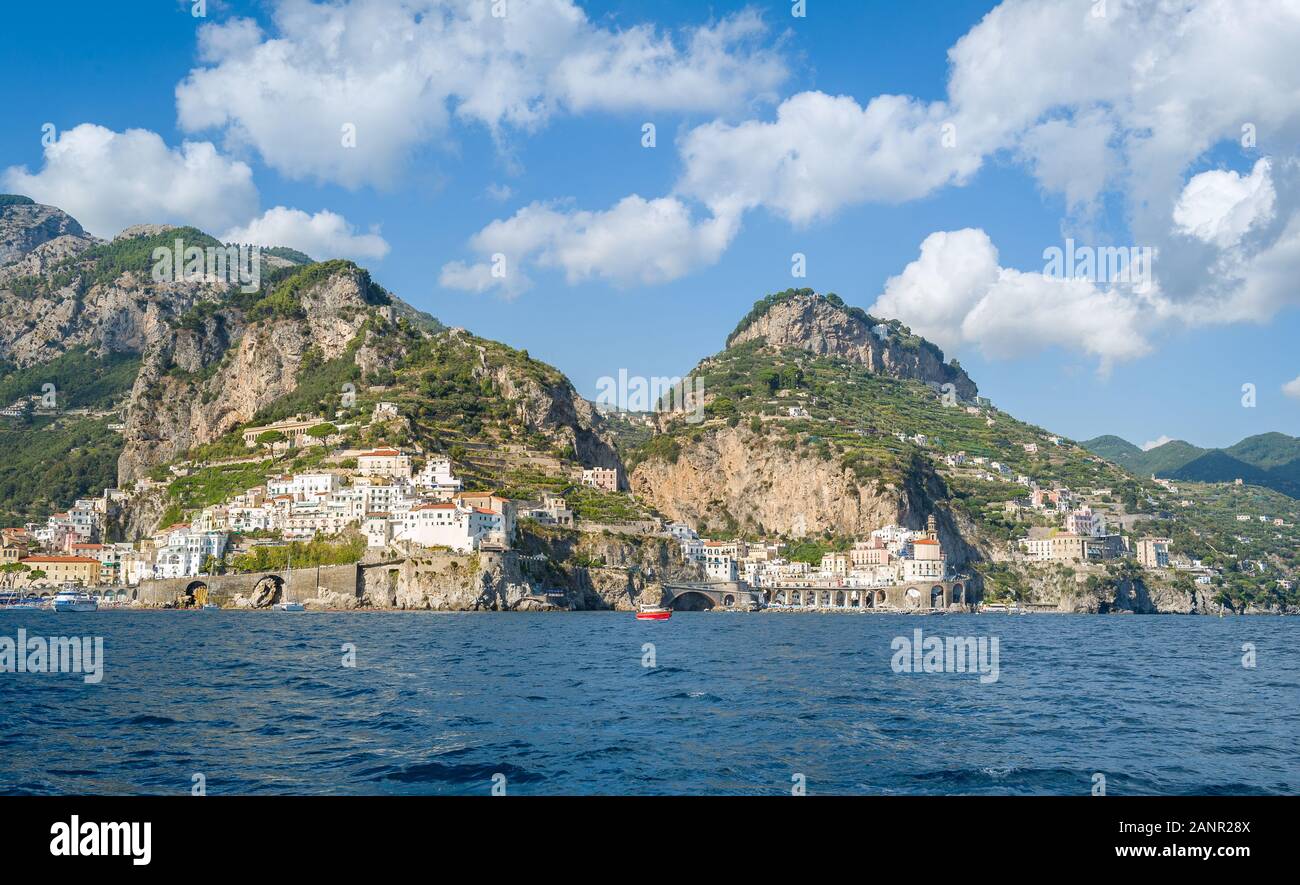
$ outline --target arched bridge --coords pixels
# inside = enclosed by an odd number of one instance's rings
[[[763,606],[764,602],[764,592],[735,582],[664,584],[662,605],[677,611],[704,611],[714,609],[746,610]]]

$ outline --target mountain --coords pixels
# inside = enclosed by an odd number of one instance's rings
[[[362,268],[348,261],[313,262],[301,253],[281,248],[264,250],[256,287],[209,273],[173,282],[154,279],[155,250],[176,244],[214,250],[225,245],[195,228],[148,225],[127,229],[109,242],[88,237],[69,215],[19,197],[0,198],[0,385],[0,409],[15,402],[14,417],[0,419],[0,518],[11,524],[68,505],[72,499],[111,486],[170,479],[169,465],[211,471],[215,487],[229,488],[235,479],[203,464],[247,455],[240,429],[301,414],[365,427],[378,401],[397,403],[399,418],[381,427],[351,432],[354,445],[399,444],[456,455],[458,471],[486,487],[510,488],[522,496],[544,488],[561,490],[580,466],[621,466],[601,417],[561,373],[522,352],[444,325],[388,293]],[[33,408],[48,383],[57,391],[54,408]],[[198,503],[178,491],[162,503],[175,509]],[[132,527],[146,532],[162,514],[154,511]],[[576,497],[591,507],[605,506],[592,491]],[[60,476],[39,478],[38,463]]]
[[[1145,454],[1141,448],[1128,441],[1113,435],[1105,435],[1080,443],[1083,447],[1108,460],[1134,472],[1140,472],[1140,464]]]
[[[1231,456],[1265,470],[1281,468],[1290,469],[1300,460],[1300,439],[1276,432],[1270,432],[1246,438],[1224,450]]]
[[[587,526],[663,516],[715,536],[781,537],[791,558],[813,562],[890,522],[919,530],[933,516],[951,567],[973,574],[969,587],[1080,610],[1203,610],[1210,593],[1265,610],[1278,604],[1280,579],[1295,580],[1297,563],[1275,539],[1300,513],[1252,487],[1179,491],[1198,505],[1182,512],[1162,488],[1071,442],[1018,420],[991,404],[957,362],[896,320],[879,320],[831,295],[791,289],[762,298],[728,337],[724,349],[696,365],[689,390],[702,390],[698,411],[662,407],[653,415],[608,420],[561,372],[517,349],[443,324],[405,304],[352,261],[315,261],[292,249],[265,249],[255,278],[240,286],[209,267],[172,282],[156,272],[154,253],[177,243],[214,252],[228,247],[196,228],[142,225],[98,241],[60,210],[11,196],[0,206],[0,516],[5,525],[35,519],[115,484],[130,496],[110,532],[129,541],[265,481],[268,473],[352,468],[356,449],[388,445],[448,457],[468,487],[527,501],[558,492]],[[1031,527],[1059,527],[1059,518],[1020,507],[1030,485],[1076,489],[1112,516],[1177,539],[1178,550],[1217,562],[1225,574],[1215,589],[1200,589],[1128,567],[1037,570],[1018,561],[1014,542]],[[662,537],[543,528],[528,522],[519,549],[557,565],[538,581],[562,583],[582,607],[632,604],[651,577],[696,573]],[[277,451],[247,447],[245,430],[295,416],[314,421],[331,445]],[[1259,475],[1275,479],[1295,469],[1287,438],[1244,441],[1238,453],[1260,461]],[[588,488],[576,483],[583,467],[622,467],[632,494]],[[1227,452],[1206,462],[1183,451],[1175,468],[1215,474],[1246,464]],[[1112,456],[1137,457],[1110,440]],[[434,607],[470,604],[440,596]]]
[[[1300,439],[1273,432],[1249,437],[1225,449],[1204,449],[1178,439],[1145,451],[1115,436],[1104,436],[1082,443],[1085,448],[1140,476],[1154,475],[1161,478],[1212,483],[1227,483],[1240,479],[1246,483],[1265,487],[1300,499]]]
[[[839,545],[892,521],[918,529],[934,513],[954,565],[987,556],[1000,529],[988,521],[989,490],[972,487],[965,476],[945,476],[945,456],[959,453],[1000,461],[1012,478],[996,492],[998,513],[1003,499],[1016,496],[1015,475],[1030,475],[1045,485],[1057,480],[1074,486],[1119,484],[1128,478],[1079,449],[976,399],[977,386],[955,362],[946,364],[941,350],[896,322],[881,322],[831,296],[796,289],[761,299],[727,340],[725,350],[702,361],[691,374],[704,388],[703,420],[694,424],[686,413],[662,413],[657,434],[626,453],[632,488],[665,515],[716,533],[771,534]]]

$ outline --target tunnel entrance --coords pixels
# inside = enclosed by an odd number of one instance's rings
[[[695,591],[687,591],[677,595],[673,600],[671,608],[675,611],[707,611],[716,607],[713,601],[708,595]]]

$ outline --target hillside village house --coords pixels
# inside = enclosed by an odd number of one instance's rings
[[[303,474],[277,476],[266,483],[266,493],[272,497],[290,496],[295,501],[308,500],[337,491],[342,485],[342,478],[335,474],[327,473]]]
[[[582,485],[616,493],[619,488],[619,470],[615,468],[594,467],[583,470],[581,481]]]
[[[201,573],[208,557],[219,558],[224,554],[227,538],[226,533],[194,531],[189,524],[179,523],[154,534],[154,566],[152,578],[171,578],[192,576]]]
[[[416,486],[433,494],[435,498],[445,501],[449,500],[462,491],[462,481],[453,475],[451,462],[448,458],[434,457],[428,459],[415,479]]]
[[[1059,532],[1052,534],[1032,536],[1019,540],[1028,560],[1040,562],[1083,562],[1116,558],[1123,553],[1124,547],[1121,537],[1117,535],[1082,535],[1071,532]]]
[[[410,456],[396,449],[378,449],[358,455],[357,460],[357,469],[362,476],[383,476],[410,481],[412,474],[412,465]]]
[[[555,525],[563,527],[572,527],[574,523],[574,512],[567,507],[567,503],[564,497],[551,493],[545,492],[539,505],[529,507],[519,512],[521,517],[533,519],[544,525]]]
[[[501,514],[478,507],[470,507],[458,502],[416,504],[399,523],[394,523],[393,539],[397,541],[409,541],[428,547],[446,547],[460,553],[473,552],[485,543],[504,544],[505,536]]]
[[[458,495],[457,500],[467,506],[497,513],[501,518],[501,528],[509,542],[514,542],[516,527],[516,509],[513,501],[507,498],[487,492],[470,492]],[[559,502],[560,506],[564,507],[564,499],[560,497]],[[572,525],[572,513],[569,511],[569,524]]]
[[[1170,538],[1145,538],[1138,541],[1136,554],[1139,564],[1146,568],[1169,568],[1169,550]]]

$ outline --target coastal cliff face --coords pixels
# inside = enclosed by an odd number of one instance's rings
[[[964,399],[972,399],[978,392],[976,385],[962,369],[944,362],[942,352],[896,325],[882,324],[884,328],[874,333],[872,324],[825,297],[809,293],[796,295],[771,305],[737,331],[726,343],[729,348],[759,339],[771,348],[798,348],[817,355],[837,357],[859,363],[874,373],[937,384],[952,383],[958,396]]]
[[[929,515],[936,515],[941,540],[953,566],[959,566],[977,556],[972,532],[967,536],[943,504],[949,496],[940,478],[923,462],[911,463],[899,483],[859,482],[852,471],[810,453],[795,453],[746,427],[724,427],[683,445],[676,459],[654,459],[639,463],[630,476],[631,488],[673,521],[684,521],[703,533],[735,531],[783,535],[795,538],[829,535],[863,537],[881,526],[893,523],[918,529],[923,528]]]
[[[568,379],[556,373],[557,377],[548,383],[514,366],[498,365],[491,368],[480,346],[481,371],[488,376],[502,396],[511,403],[517,421],[529,431],[539,433],[560,449],[571,449],[576,459],[585,465],[596,467],[623,467],[607,431],[604,420],[590,402],[580,397]]]
[[[519,551],[458,554],[443,550],[415,550],[391,561],[375,555],[363,564],[360,606],[383,609],[452,611],[574,610],[636,610],[640,604],[660,602],[664,580],[700,580],[699,566],[683,561],[676,547],[663,538],[639,538],[554,532],[524,538]]]

